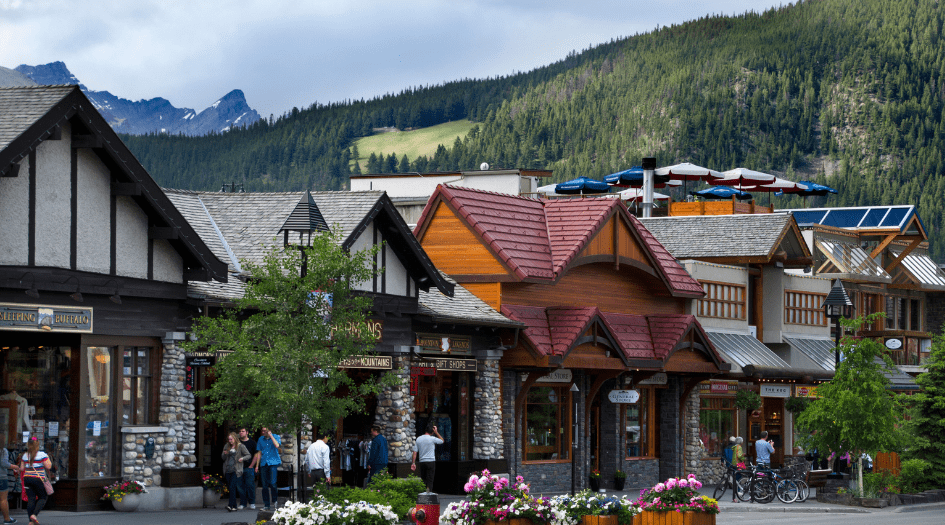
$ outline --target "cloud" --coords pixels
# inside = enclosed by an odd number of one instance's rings
[[[243,89],[250,105],[264,114],[280,114],[293,108],[353,98],[367,98],[413,86],[434,84],[461,78],[480,78],[530,70],[566,57],[568,52],[713,13],[730,14],[779,4],[772,1],[726,0],[706,1],[524,0],[319,1],[257,0],[167,2],[155,0],[102,0],[94,2],[70,0],[0,0],[0,65],[13,68],[21,64],[35,65],[61,60],[89,89],[106,90],[128,99],[164,97],[176,106],[202,109],[233,89]]]

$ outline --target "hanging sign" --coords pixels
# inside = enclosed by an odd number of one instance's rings
[[[608,398],[612,403],[623,404],[630,404],[637,403],[640,398],[639,390],[613,390],[608,393]]]
[[[902,348],[903,344],[902,340],[898,338],[890,338],[885,340],[885,345],[888,349],[893,350],[898,350]]]
[[[92,333],[93,308],[2,303],[0,307],[0,330],[15,330],[76,333]]]
[[[761,397],[765,397],[786,398],[790,397],[791,391],[791,385],[780,384],[778,385],[761,385],[760,392]]]
[[[413,367],[433,369],[437,371],[444,371],[475,372],[477,369],[477,361],[473,359],[430,358],[426,358],[413,364]]]
[[[795,397],[812,398],[820,398],[817,394],[817,387],[809,385],[797,385],[794,387],[795,391]]]
[[[471,351],[471,337],[465,336],[417,333],[417,346],[420,346],[420,353],[426,353],[469,354]]]
[[[342,360],[339,366],[341,368],[375,369],[382,370],[388,370],[392,369],[392,356],[352,356]]]
[[[668,381],[668,377],[666,373],[656,373],[647,379],[637,382],[637,384],[644,385],[666,385]]]
[[[571,383],[573,380],[573,375],[571,369],[559,369],[537,379],[536,383]],[[522,378],[523,382],[527,378],[527,374],[522,374]]]

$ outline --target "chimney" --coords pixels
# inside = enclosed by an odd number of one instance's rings
[[[643,217],[647,218],[651,216],[651,211],[653,206],[654,186],[654,173],[656,166],[656,159],[652,157],[646,157],[642,159],[643,177],[643,194],[642,203]]]

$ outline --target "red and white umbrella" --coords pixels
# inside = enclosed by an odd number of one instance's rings
[[[697,180],[704,181],[712,179],[720,179],[724,177],[724,173],[692,164],[687,162],[665,167],[657,168],[654,173],[659,176],[669,176],[671,180],[680,180],[684,181]]]
[[[754,192],[773,192],[796,193],[804,191],[808,189],[808,186],[800,183],[780,178],[776,178],[774,182],[755,185],[743,188],[743,191]]]
[[[724,172],[724,178],[720,179],[711,179],[706,182],[711,185],[737,186],[741,189],[745,187],[752,187],[766,184],[770,184],[776,181],[777,177],[773,175],[744,168],[737,168]]]

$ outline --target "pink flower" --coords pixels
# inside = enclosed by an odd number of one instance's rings
[[[662,492],[666,488],[664,484],[663,483],[659,483],[655,486],[654,487],[654,491],[657,492]]]
[[[688,482],[686,479],[680,479],[678,484],[679,484],[680,487],[687,487],[689,483]]]
[[[691,487],[698,489],[702,488],[702,483],[697,480],[693,479],[691,483]]]
[[[676,479],[672,478],[671,478],[667,480],[666,484],[666,488],[670,490],[675,488],[677,484]]]

